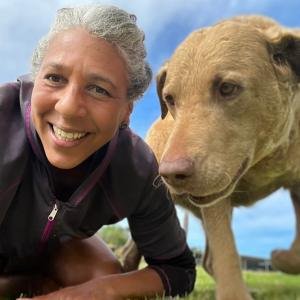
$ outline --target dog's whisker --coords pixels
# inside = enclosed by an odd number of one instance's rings
[[[231,183],[232,179],[232,177],[227,173],[229,172],[224,172],[224,174],[228,179],[228,183],[226,183],[226,185]]]
[[[234,190],[233,193],[249,193],[246,191],[238,190]]]
[[[157,175],[154,179],[152,183],[152,186],[155,188],[159,188],[163,183],[162,179],[160,175]]]

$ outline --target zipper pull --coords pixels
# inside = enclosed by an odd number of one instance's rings
[[[51,212],[48,217],[49,222],[50,221],[53,221],[58,211],[58,207],[57,204],[55,204],[52,211]]]

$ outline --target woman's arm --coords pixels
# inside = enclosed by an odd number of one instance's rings
[[[102,278],[102,282],[106,285],[108,293],[110,290],[112,294],[117,297],[111,299],[121,299],[129,297],[135,297],[156,296],[156,295],[161,296],[164,294],[164,286],[160,277],[158,273],[152,268],[146,267],[146,268],[139,270],[121,274],[107,276]]]
[[[195,281],[195,262],[191,252],[187,246],[183,253],[176,257],[170,259],[158,260],[160,259],[145,258],[150,266],[143,269],[126,273],[116,274],[99,277],[82,284],[71,287],[65,288],[50,294],[43,296],[33,298],[39,300],[83,300],[87,299],[116,300],[137,297],[154,296],[159,295],[174,296],[178,295],[183,296],[192,291]]]
[[[162,295],[164,294],[164,288],[161,279],[157,272],[150,268],[146,267],[146,268],[136,271],[120,274],[115,274],[97,278],[94,279],[82,284],[62,289],[44,296],[34,297],[35,300],[87,300],[85,299],[94,300],[114,300],[125,299],[133,297],[140,297]],[[23,300],[26,298],[19,298]]]
[[[167,259],[157,259],[145,257],[145,259],[149,266],[147,268],[137,271],[126,273],[119,275],[114,275],[105,277],[111,281],[112,286],[120,286],[119,291],[119,295],[128,297],[139,296],[150,296],[161,295],[163,294],[167,296],[185,296],[193,290],[196,277],[196,267],[195,260],[191,251],[187,245],[183,252],[179,255],[175,257]]]

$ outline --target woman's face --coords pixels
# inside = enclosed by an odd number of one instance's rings
[[[132,105],[126,98],[128,83],[126,64],[116,47],[106,41],[93,36],[83,29],[72,29],[59,34],[52,39],[40,69],[36,77],[32,94],[32,119],[43,146],[49,162],[57,168],[68,169],[75,167],[85,160],[98,149],[112,139],[117,131],[120,124],[124,121],[128,123]]]

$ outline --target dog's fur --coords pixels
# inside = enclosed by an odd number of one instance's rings
[[[202,218],[207,240],[205,267],[215,278],[217,300],[247,300],[252,299],[242,280],[239,260],[230,223],[232,207],[239,205],[249,205],[282,187],[290,190],[295,209],[297,222],[296,238],[289,250],[272,252],[272,262],[275,267],[289,273],[300,273],[300,97],[299,92],[300,70],[300,31],[285,28],[268,18],[257,16],[247,16],[234,18],[190,34],[161,69],[157,77],[157,88],[162,110],[162,119],[157,120],[148,133],[147,140],[154,151],[160,163],[160,173],[176,203],[191,210],[197,216]]]

